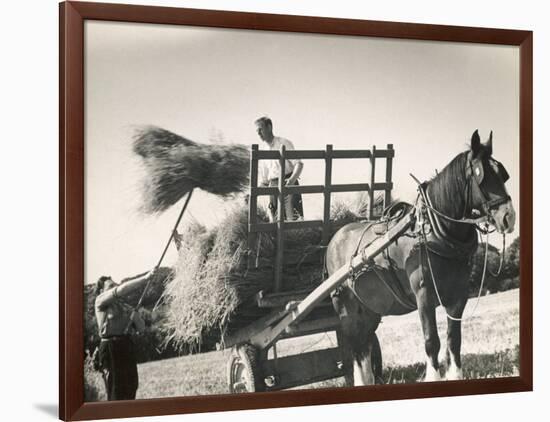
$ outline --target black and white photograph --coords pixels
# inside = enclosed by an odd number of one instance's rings
[[[520,237],[520,50],[517,46],[224,28],[87,20],[84,25],[84,393],[87,402],[230,394],[513,377],[520,374]]]

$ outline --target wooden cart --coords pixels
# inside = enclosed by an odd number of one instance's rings
[[[328,144],[325,150],[285,150],[284,146],[278,151],[263,151],[253,144],[250,162],[249,233],[248,239],[250,254],[249,267],[253,267],[257,235],[261,232],[275,232],[277,245],[274,266],[274,287],[269,293],[262,291],[255,297],[258,308],[269,308],[269,313],[225,339],[224,347],[233,347],[227,369],[229,392],[251,392],[279,390],[350,375],[352,370],[351,358],[340,346],[277,358],[276,343],[283,339],[325,332],[335,331],[337,340],[341,345],[340,325],[329,298],[330,293],[347,279],[351,267],[360,269],[371,259],[384,250],[389,243],[410,228],[414,221],[414,215],[408,216],[358,255],[353,260],[311,291],[285,291],[281,289],[283,276],[285,232],[292,229],[318,227],[322,229],[322,246],[326,246],[337,227],[330,219],[331,193],[368,191],[369,199],[368,219],[375,219],[373,204],[375,191],[384,191],[384,207],[391,201],[393,148],[390,143],[385,149],[355,150],[335,150]],[[297,158],[304,160],[325,160],[325,180],[323,185],[285,186],[282,178],[278,187],[258,187],[258,160],[278,160],[281,167],[281,174],[285,174],[285,160]],[[316,193],[324,195],[323,220],[284,221],[282,212],[278,213],[278,222],[268,223],[258,221],[257,198],[263,195],[277,195],[278,209],[283,210],[284,195],[293,193],[308,194]],[[332,164],[335,159],[368,159],[370,163],[370,183],[332,184]],[[385,182],[375,182],[376,159],[386,159]],[[269,349],[273,350],[272,357],[268,358]]]

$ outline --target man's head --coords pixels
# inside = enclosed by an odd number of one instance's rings
[[[270,145],[274,138],[273,131],[272,122],[270,118],[266,116],[260,118],[255,121],[257,132],[260,138],[265,142],[266,142]]]
[[[95,291],[97,296],[98,295],[109,290],[112,288],[117,286],[117,285],[110,276],[102,276],[97,280]]]

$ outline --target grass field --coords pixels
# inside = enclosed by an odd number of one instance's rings
[[[519,375],[519,289],[483,297],[471,318],[470,316],[476,300],[470,299],[464,314],[468,318],[463,324],[463,337],[462,346],[463,368],[465,379]],[[153,362],[139,365],[140,386],[136,398],[149,398],[227,393],[226,366],[229,351],[219,351]],[[383,377],[386,383],[403,383],[416,382],[422,379],[425,368],[425,355],[421,329],[418,316],[415,312],[404,316],[384,318],[377,332],[380,340],[383,357],[384,373]],[[303,352],[337,345],[334,334],[318,334],[310,336],[286,340],[278,344],[277,348],[279,356]],[[446,319],[443,309],[438,309],[438,327],[442,342],[440,361],[444,360],[445,346]],[[300,388],[317,388],[343,386],[343,379],[334,379]],[[95,384],[100,388],[99,381],[96,376]],[[100,392],[100,399],[104,395]]]

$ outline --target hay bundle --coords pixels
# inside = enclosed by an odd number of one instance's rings
[[[182,137],[167,130],[152,125],[138,129],[134,137],[133,151],[143,159],[142,163],[145,171],[145,176],[142,183],[143,211],[147,213],[156,213],[164,211],[177,202],[187,193],[194,188],[199,188],[216,195],[226,197],[242,191],[247,186],[249,167],[249,151],[245,146],[233,144],[200,144]]]
[[[274,274],[273,265],[276,248],[275,235],[262,234],[258,246],[259,268],[248,268],[247,234],[248,214],[244,207],[233,209],[220,224],[209,232],[196,224],[186,228],[173,280],[168,283],[164,296],[166,311],[165,326],[168,338],[178,345],[199,344],[206,338],[217,336],[218,341],[225,333],[244,327],[266,311],[255,306],[254,297],[259,290],[270,291],[273,287]],[[294,258],[294,263],[283,267],[283,290],[293,290],[312,289],[323,280],[324,272],[321,258],[322,250],[319,246],[323,234],[320,228],[288,231],[285,236],[285,257]],[[262,212],[259,219],[267,221],[266,214]],[[346,218],[350,218],[351,213],[345,213]]]

